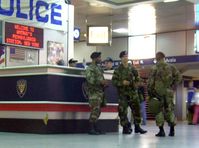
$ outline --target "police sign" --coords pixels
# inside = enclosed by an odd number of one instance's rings
[[[66,30],[67,26],[66,21],[67,23],[68,17],[68,9],[67,5],[64,0],[58,0],[60,1],[54,0],[5,0],[0,0],[0,16],[2,20],[10,21],[14,22],[19,21],[21,21],[25,23],[34,23],[34,26],[51,28],[53,29],[62,30]]]

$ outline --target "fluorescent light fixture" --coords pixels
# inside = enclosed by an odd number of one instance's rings
[[[97,2],[91,2],[88,4],[92,7],[103,7],[105,5],[103,3]]]
[[[164,0],[165,4],[167,2],[175,2],[180,0]]]
[[[141,4],[143,5],[138,5],[133,7],[129,10],[128,17],[129,21],[128,22],[129,35],[136,35],[151,34],[156,32],[156,11],[154,7],[152,5],[148,4]]]
[[[113,32],[120,33],[128,33],[128,29],[124,28],[117,28],[119,29],[114,29]]]

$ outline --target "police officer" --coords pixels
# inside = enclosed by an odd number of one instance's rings
[[[153,68],[150,74],[148,82],[148,91],[150,96],[152,97],[156,97],[160,102],[160,109],[155,118],[156,118],[156,124],[159,128],[161,130],[155,135],[159,137],[163,137],[165,136],[164,127],[163,129],[164,123],[165,118],[170,128],[169,136],[174,136],[175,134],[174,128],[175,124],[174,105],[173,101],[173,97],[174,89],[176,86],[181,80],[181,76],[179,72],[174,65],[171,65],[165,62],[165,57],[164,53],[160,52],[156,52],[156,59],[157,63],[156,64]]]
[[[135,133],[139,133],[143,134],[147,132],[140,127],[141,119],[140,107],[140,103],[137,90],[137,83],[139,80],[138,72],[137,71],[132,65],[128,63],[128,54],[126,51],[122,51],[119,56],[121,59],[121,64],[115,70],[112,79],[112,83],[117,87],[119,98],[118,97],[119,104],[118,108],[120,120],[120,123],[123,128],[123,134],[131,134],[132,131],[131,124],[128,119],[127,116],[127,109],[129,105],[131,109],[134,119],[135,128],[134,131]]]
[[[109,70],[113,70],[113,61],[111,57],[107,57],[104,62],[105,67],[104,70],[105,71]]]
[[[101,52],[93,52],[90,57],[92,59],[92,63],[86,68],[86,74],[87,88],[88,86],[87,92],[89,100],[89,105],[91,109],[90,117],[89,119],[90,129],[89,134],[95,135],[102,134],[102,132],[98,129],[97,125],[97,121],[101,113],[101,107],[105,106],[105,101],[106,103],[104,96],[104,86],[105,88],[108,84],[108,81],[104,79],[103,72],[103,71],[98,65],[101,61]]]
[[[69,66],[72,67],[76,67],[76,65],[78,61],[79,60],[73,60],[75,59],[71,58],[68,63],[69,63]]]

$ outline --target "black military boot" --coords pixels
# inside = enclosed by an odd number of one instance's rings
[[[89,129],[90,127],[89,132],[88,134],[93,135],[99,135],[99,131],[98,133],[95,128],[95,123],[91,122],[89,122]]]
[[[165,137],[165,134],[163,126],[160,126],[159,129],[160,129],[159,133],[158,133],[154,136],[161,137]]]
[[[100,130],[99,125],[98,126],[97,121],[94,125],[94,127],[95,131],[99,133],[100,134],[106,134],[105,131]]]
[[[132,129],[131,128],[130,130],[128,125],[124,125],[126,126],[123,126],[123,134],[131,134],[132,133]]]
[[[130,121],[127,125],[130,131],[132,132],[133,131],[131,125]]]
[[[170,131],[169,136],[174,136],[175,135],[175,131],[174,126],[170,126]]]
[[[134,132],[137,133],[144,134],[148,131],[142,129],[139,124],[135,124],[135,127]]]

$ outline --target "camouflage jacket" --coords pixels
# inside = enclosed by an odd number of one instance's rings
[[[173,92],[173,88],[181,81],[181,76],[179,72],[174,65],[171,65],[163,61],[160,61],[153,67],[148,80],[148,88],[149,94],[157,93],[158,95],[163,96],[168,94],[169,92]]]
[[[137,89],[136,84],[139,80],[139,78],[137,70],[130,64],[129,64],[127,68],[124,67],[122,63],[118,68],[116,68],[113,74],[112,81],[113,85],[117,87],[119,94],[123,96],[134,96],[135,92],[137,92]],[[124,80],[126,80],[130,82],[130,85],[128,86],[124,86],[123,83]]]
[[[104,80],[103,71],[98,65],[91,63],[93,64],[90,64],[86,69],[86,73],[85,71],[86,77],[87,85],[89,93],[92,93],[103,92],[103,88],[104,89],[102,85],[101,86],[101,81]]]

